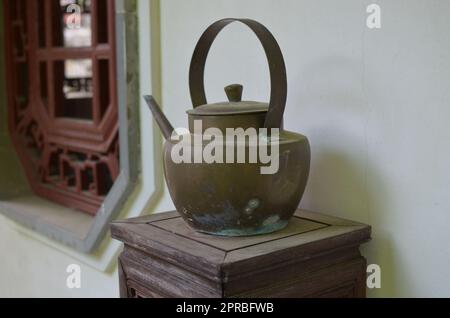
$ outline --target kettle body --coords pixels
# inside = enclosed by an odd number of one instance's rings
[[[272,174],[262,174],[260,169],[267,165],[260,162],[254,163],[204,163],[200,164],[186,163],[175,163],[173,159],[173,149],[178,144],[169,140],[164,143],[164,172],[169,191],[177,210],[186,222],[196,231],[223,236],[247,236],[270,233],[284,228],[297,209],[306,187],[310,166],[310,146],[307,138],[301,135],[285,131],[280,134],[279,142],[279,166],[277,172]],[[201,152],[206,145],[190,144],[192,154],[196,152],[197,147]],[[224,147],[234,147],[236,153],[239,147],[235,143]],[[244,147],[247,153],[252,146],[247,143]]]

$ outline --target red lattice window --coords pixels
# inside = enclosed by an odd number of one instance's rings
[[[27,177],[35,193],[58,203],[92,214],[96,214],[119,173],[118,111],[117,107],[115,53],[115,29],[114,0],[4,0],[5,8],[8,92],[9,102],[9,126],[14,145],[26,172]]]

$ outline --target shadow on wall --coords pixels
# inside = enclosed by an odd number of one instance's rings
[[[301,116],[288,116],[292,118],[302,118],[299,124],[309,138],[312,146],[312,162],[310,178],[302,204],[303,208],[321,212],[370,224],[373,228],[373,240],[362,248],[362,253],[368,260],[368,264],[377,264],[381,266],[382,274],[382,285],[380,290],[369,291],[369,296],[399,296],[400,291],[396,288],[396,281],[405,281],[400,270],[401,266],[395,244],[389,231],[389,219],[387,213],[390,200],[390,191],[380,168],[370,155],[367,132],[370,121],[370,101],[365,92],[366,87],[376,88],[376,83],[370,83],[368,73],[364,68],[364,61],[337,57],[317,61],[303,69],[292,83],[302,83],[294,98],[302,110]]]
[[[322,149],[314,154],[312,169],[308,191],[305,197],[305,205],[312,209],[363,222],[369,224],[373,227],[372,236],[372,241],[361,248],[362,254],[367,258],[368,264],[376,264],[381,266],[382,274],[382,285],[380,290],[371,290],[368,295],[374,297],[399,296],[399,291],[396,287],[396,281],[405,279],[399,271],[401,267],[400,260],[396,256],[396,247],[391,235],[385,226],[386,219],[382,213],[388,209],[385,204],[389,199],[389,193],[382,185],[382,176],[377,172],[376,165],[369,163],[363,163],[336,149]],[[313,208],[320,206],[324,208]],[[372,188],[376,185],[377,189]]]

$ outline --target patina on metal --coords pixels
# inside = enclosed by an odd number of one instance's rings
[[[287,80],[285,63],[280,47],[271,33],[261,24],[253,20],[228,18],[215,22],[202,35],[195,49],[191,63],[189,81],[191,97],[194,108],[188,112],[190,133],[195,139],[194,125],[195,121],[202,121],[202,135],[209,128],[217,128],[225,134],[227,128],[268,128],[278,128],[281,132],[277,141],[279,148],[279,168],[276,174],[261,174],[262,163],[180,163],[175,163],[171,155],[173,147],[179,142],[170,139],[174,130],[154,99],[150,96],[145,97],[153,114],[165,137],[164,164],[165,175],[170,194],[178,211],[185,221],[195,230],[206,233],[224,236],[245,236],[270,233],[284,228],[298,207],[306,186],[310,168],[310,146],[307,137],[283,130],[283,118],[287,97]],[[242,101],[243,89],[242,85],[234,84],[224,88],[229,102],[211,104],[207,103],[204,87],[204,75],[206,60],[212,44],[220,31],[232,22],[240,22],[246,25],[255,33],[262,44],[268,59],[271,81],[271,95],[269,104],[251,101]],[[196,145],[189,144],[194,154]],[[246,150],[253,146],[246,141]],[[222,147],[230,147],[226,140]]]

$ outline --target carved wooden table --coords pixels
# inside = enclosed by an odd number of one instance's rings
[[[225,238],[206,235],[194,232],[186,225],[176,212],[164,213],[140,218],[114,222],[111,227],[112,237],[125,243],[124,250],[119,259],[120,297],[144,298],[165,297],[190,298],[218,297],[365,297],[366,289],[366,260],[360,255],[359,245],[370,240],[371,228],[366,225],[310,212],[299,210],[285,230],[269,235],[240,238]]]

